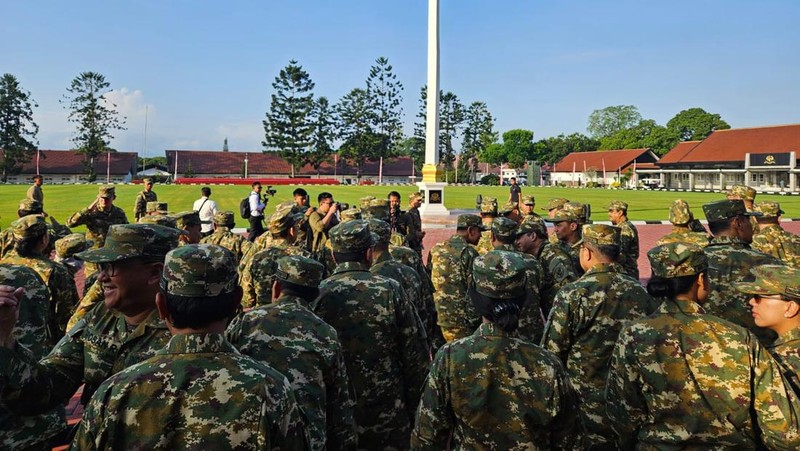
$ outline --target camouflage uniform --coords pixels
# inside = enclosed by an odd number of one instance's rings
[[[355,391],[356,401],[355,417],[358,428],[359,449],[407,449],[415,411],[429,363],[424,337],[413,305],[397,296],[401,289],[396,281],[380,276],[370,274],[367,266],[359,262],[343,262],[338,265],[334,274],[320,284],[321,293],[314,311],[338,332],[343,349],[347,372]],[[330,229],[330,238],[334,251],[363,252],[372,245],[373,239],[364,220],[353,220]]]
[[[551,198],[546,205],[542,210],[547,211],[549,217],[549,212],[552,210],[560,210],[569,200],[565,198]],[[559,240],[555,233],[551,233],[548,237],[548,241],[551,243],[557,243]],[[548,221],[548,218],[543,218],[547,221]]]
[[[7,285],[24,288],[23,297],[20,302],[19,318],[14,331],[14,338],[20,346],[27,348],[35,359],[44,357],[56,342],[57,338],[50,335],[46,320],[49,309],[49,290],[35,271],[24,266],[0,264],[0,285]],[[16,415],[0,405],[0,447],[4,449],[45,449],[50,439],[64,429],[66,424],[64,407],[60,405],[55,407],[49,412],[37,415]]]
[[[259,307],[237,316],[227,328],[226,337],[240,352],[268,365],[286,375],[290,382],[307,420],[312,449],[356,449],[356,435],[353,414],[354,400],[349,391],[349,382],[341,348],[336,330],[310,311],[308,301],[291,293],[284,293],[271,305]],[[317,287],[325,270],[320,263],[302,256],[292,256],[279,259],[276,264],[278,279],[303,286]]]
[[[151,224],[174,228],[178,228],[176,219],[172,216],[157,214],[151,214],[142,217],[136,222],[139,224]]]
[[[137,221],[146,214],[146,206],[148,202],[153,202],[157,201],[157,195],[153,190],[149,191],[141,190],[137,195],[135,200],[134,213],[135,220]],[[145,184],[149,183],[152,184],[152,179],[146,178],[142,180]]]
[[[525,449],[578,449],[582,438],[578,413],[577,396],[568,379],[562,364],[549,352],[527,341],[514,337],[492,322],[484,322],[473,335],[446,344],[438,351],[423,391],[412,440],[412,448],[424,450],[464,449],[520,450]],[[492,306],[500,306],[500,302],[524,296],[526,265],[517,253],[494,251],[476,259],[472,270],[476,291],[492,301]]]
[[[438,318],[438,323],[445,338],[448,342],[471,335],[479,324],[480,318],[467,297],[467,291],[472,283],[472,263],[479,253],[461,236],[457,234],[447,240],[437,244],[430,250],[429,255],[432,282],[435,290],[433,296]],[[485,227],[476,215],[459,215],[458,220],[458,229],[473,226],[481,228]]]
[[[679,242],[697,245],[701,247],[707,246],[709,242],[709,236],[703,232],[695,232],[690,225],[694,220],[692,213],[688,204],[685,200],[678,199],[673,202],[670,208],[669,215],[669,221],[674,225],[670,233],[660,238],[656,243],[657,246],[669,243],[675,243]]]
[[[539,291],[540,305],[544,319],[548,316],[557,292],[565,285],[578,279],[579,275],[576,271],[565,245],[559,241],[555,243],[545,243],[540,247],[538,255],[535,256],[540,264],[542,270],[540,287]],[[533,216],[526,216],[516,232],[518,236],[538,229],[540,236],[546,236],[546,227],[542,219],[528,219]]]
[[[523,220],[527,217],[540,218],[542,217],[534,211],[535,204],[535,200],[534,196],[528,195],[522,195],[521,200],[522,204],[530,206],[531,208],[530,212],[526,213],[519,212],[521,213]]]
[[[735,290],[734,283],[743,281],[750,276],[751,268],[767,264],[780,264],[778,260],[773,257],[751,249],[749,245],[738,238],[725,236],[715,236],[704,250],[708,260],[708,275],[710,279],[710,290],[704,308],[710,313],[749,329],[766,343],[772,342],[776,336],[771,330],[757,327],[748,307],[749,297]],[[703,206],[707,218],[710,222],[739,215],[748,215],[741,200],[723,200],[710,203]]]
[[[625,216],[625,220],[613,225],[615,225],[620,228],[620,256],[618,261],[628,275],[637,280],[639,279],[638,259],[639,255],[639,241],[638,232],[636,228],[627,217],[628,203],[620,201],[612,201],[608,208],[609,211],[614,210],[622,212]]]
[[[124,212],[121,208],[112,205],[111,209],[102,211],[97,208],[85,208],[80,211],[75,213],[67,220],[66,225],[70,227],[85,225],[87,229],[86,237],[94,243],[94,248],[99,248],[103,246],[109,227],[116,224],[127,224],[128,220]],[[100,197],[115,198],[115,187],[104,185],[99,188],[99,193]]]
[[[573,385],[580,395],[582,417],[591,443],[599,445],[614,443],[614,435],[606,419],[604,394],[609,363],[615,342],[620,330],[626,321],[641,318],[653,312],[657,306],[656,302],[637,281],[627,275],[618,263],[600,263],[592,267],[577,281],[567,285],[557,294],[545,329],[542,346],[557,355],[565,365]],[[611,226],[595,224],[583,226],[583,242],[605,245],[619,242],[619,229]]]
[[[622,449],[758,449],[759,429],[761,438],[769,449],[794,449],[798,447],[796,399],[781,379],[779,370],[755,338],[746,329],[709,314],[695,301],[683,298],[666,300],[653,316],[628,323],[622,330],[613,352],[607,390],[607,413]],[[654,275],[665,278],[696,275],[705,270],[706,260],[700,248],[680,243],[672,243],[652,249],[649,254]]]
[[[490,224],[484,223],[485,228],[478,243],[474,246],[479,255],[484,255],[493,249],[491,233],[490,228]],[[481,217],[485,217],[488,216],[493,218],[498,216],[498,206],[496,198],[492,197],[483,197],[480,208]],[[470,330],[467,334],[471,334],[474,331]]]
[[[548,222],[555,223],[567,221],[578,224],[576,235],[576,243],[567,243],[558,239],[555,241],[563,244],[562,248],[566,250],[572,262],[574,270],[577,274],[582,275],[584,271],[580,264],[579,253],[580,247],[576,244],[581,238],[582,224],[586,223],[585,210],[584,205],[578,202],[568,202],[563,204],[552,218],[545,220]],[[555,232],[550,236],[556,236]]]
[[[64,265],[67,269],[71,277],[74,278],[77,272],[84,267],[82,262],[73,256],[77,253],[82,252],[92,247],[93,243],[85,239],[85,235],[80,233],[74,233],[66,236],[60,239],[55,242],[55,261]]]
[[[437,312],[434,300],[434,295],[435,289],[430,274],[423,263],[420,255],[415,251],[408,247],[390,244],[389,251],[393,259],[409,267],[414,270],[420,282],[420,289],[422,293],[422,302],[424,306],[424,310],[428,312],[429,322],[427,332],[434,334],[433,335],[427,334],[432,350],[438,349],[445,341],[441,329],[438,324]]]
[[[67,323],[78,301],[78,296],[74,279],[67,268],[62,264],[52,261],[40,254],[24,257],[20,255],[15,251],[11,251],[1,262],[7,264],[24,266],[34,269],[47,286],[50,294],[48,311],[46,315],[50,337],[56,341],[65,335]],[[29,237],[42,237],[47,231],[47,226],[42,217],[37,215],[29,215],[15,221],[11,226],[14,232],[15,239],[19,240]]]
[[[745,200],[750,202],[754,202],[757,193],[754,188],[744,185],[733,185],[729,190],[726,195],[729,200]],[[754,234],[760,232],[760,227],[756,218],[751,216],[749,219],[753,228]],[[747,208],[747,212],[753,212],[753,209]]]
[[[780,260],[785,264],[796,268],[800,268],[800,237],[784,230],[779,223],[780,216],[784,213],[777,202],[767,201],[763,201],[756,207],[756,211],[762,213],[762,217],[774,221],[760,224],[760,229],[759,233],[754,235],[752,245],[753,249],[771,255]]]
[[[252,244],[241,235],[235,234],[230,230],[235,225],[233,212],[229,211],[222,211],[214,214],[215,231],[210,235],[200,240],[200,244],[212,244],[223,247],[231,251],[236,258],[238,264],[242,258],[249,250]]]

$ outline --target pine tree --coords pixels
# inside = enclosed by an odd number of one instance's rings
[[[476,101],[471,104],[467,110],[465,116],[465,126],[463,132],[461,157],[459,161],[459,178],[470,183],[475,183],[475,174],[477,170],[478,156],[485,150],[488,145],[497,141],[497,134],[494,130],[494,120],[485,103]],[[466,173],[469,177],[465,178],[461,177],[462,171]]]
[[[464,121],[464,109],[457,96],[450,91],[440,96],[440,119],[439,142],[440,162],[444,167],[446,171],[452,170],[455,157],[455,150],[452,143],[457,139],[460,129]],[[446,178],[445,182],[449,181]]]
[[[331,144],[335,137],[335,118],[333,109],[329,104],[327,97],[319,97],[315,102],[310,116],[313,126],[313,130],[311,148],[307,153],[305,163],[308,164],[316,170],[318,177],[320,174],[320,169],[322,164],[330,161],[333,153],[333,149]]]
[[[376,161],[380,156],[381,149],[386,149],[387,136],[374,133],[371,123],[374,124],[373,112],[370,107],[366,90],[359,88],[355,88],[340,100],[336,107],[336,112],[338,116],[339,138],[343,141],[340,150],[340,156],[350,161],[356,165],[358,180],[361,176],[363,163],[367,161]]]
[[[286,67],[282,69],[272,85],[276,92],[271,95],[270,108],[263,123],[265,134],[265,139],[262,143],[266,150],[275,150],[292,166],[292,178],[304,162],[304,154],[310,145],[313,126],[309,116],[313,107],[313,92],[314,84],[309,75],[295,60],[291,60]]]
[[[16,77],[7,73],[0,78],[0,148],[3,152],[3,158],[0,162],[0,169],[2,169],[2,181],[6,182],[9,175],[18,174],[21,170],[21,165],[31,160],[37,150],[38,144],[36,137],[38,130],[38,125],[33,121],[32,108],[38,106],[31,98],[29,92],[24,90],[20,87]]]
[[[402,110],[401,106],[403,85],[398,81],[387,58],[379,57],[370,69],[370,73],[366,82],[367,88],[366,92],[371,111],[372,128],[375,133],[384,137],[382,141],[385,148],[378,149],[379,157],[389,157],[397,155],[397,145],[402,136]]]

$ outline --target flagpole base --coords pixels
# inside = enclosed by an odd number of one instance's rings
[[[446,183],[438,182],[423,182],[416,183],[423,195],[423,202],[419,209],[421,218],[440,216],[449,216],[449,210],[446,209],[444,205],[444,196]]]

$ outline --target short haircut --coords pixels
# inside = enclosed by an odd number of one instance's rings
[[[259,181],[255,181],[251,183],[251,187],[261,186],[261,183]]]
[[[282,294],[294,295],[304,299],[309,302],[315,301],[319,294],[319,289],[316,287],[303,286],[279,279]]]
[[[201,190],[202,195],[207,197],[211,195],[211,189],[208,187],[202,187]]]
[[[514,244],[516,237],[514,236],[503,236],[492,233],[492,238],[504,244]]]
[[[395,198],[396,196],[399,200],[401,198],[400,194],[396,191],[392,191],[388,193],[387,199],[389,199],[394,196]]]
[[[620,246],[616,244],[611,244],[603,245],[587,242],[582,243],[586,246],[608,258],[615,261],[618,260],[620,253]]]
[[[361,262],[364,260],[366,253],[366,249],[359,251],[339,252],[333,250],[333,255],[335,260],[337,264],[341,263],[350,262]]]
[[[37,174],[32,177],[32,180],[42,180],[43,178],[42,176]]]
[[[327,192],[321,192],[318,196],[318,202],[320,202],[326,199],[332,199],[333,197],[331,193]]]
[[[730,229],[734,220],[737,218],[733,217],[712,222],[708,222],[709,230],[712,234],[716,236],[717,234],[722,233]]]
[[[235,295],[236,291],[209,297],[195,297],[179,296],[165,293],[167,309],[173,326],[178,329],[187,328],[199,329],[219,320],[232,318],[236,311],[238,306]]]
[[[29,258],[37,255],[35,250],[41,240],[43,235],[41,235],[34,237],[28,237],[21,239],[14,239],[14,250],[22,257]]]
[[[697,277],[697,275],[689,275],[673,278],[662,278],[655,276],[651,277],[647,284],[647,292],[654,297],[661,297],[672,298],[678,295],[688,293]]]
[[[512,180],[516,181],[516,177],[511,177],[510,180]]]
[[[306,190],[302,188],[298,188],[293,191],[293,197],[298,196],[308,197],[308,194]]]

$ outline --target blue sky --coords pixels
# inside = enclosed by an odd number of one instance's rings
[[[291,59],[297,59],[316,82],[315,94],[335,102],[353,88],[364,86],[370,66],[378,56],[388,57],[404,87],[406,133],[412,133],[420,89],[426,79],[426,0],[246,1],[219,2],[197,1],[76,2],[0,0],[4,18],[0,38],[4,42],[0,72],[14,74],[39,104],[33,114],[40,127],[40,148],[68,149],[73,129],[66,119],[68,113],[59,102],[71,80],[82,71],[102,72],[115,90],[111,95],[127,119],[128,130],[119,132],[111,144],[119,150],[143,152],[145,107],[148,111],[147,155],[163,155],[163,149],[220,149],[227,136],[231,150],[261,150],[262,124],[276,74]],[[695,106],[719,114],[735,128],[800,122],[800,1],[768,1],[703,0],[659,2],[637,1],[538,1],[441,0],[441,88],[455,92],[464,103],[486,101],[500,132],[515,128],[533,129],[536,139],[584,130],[590,112],[610,105],[631,104],[662,125],[681,110]]]

